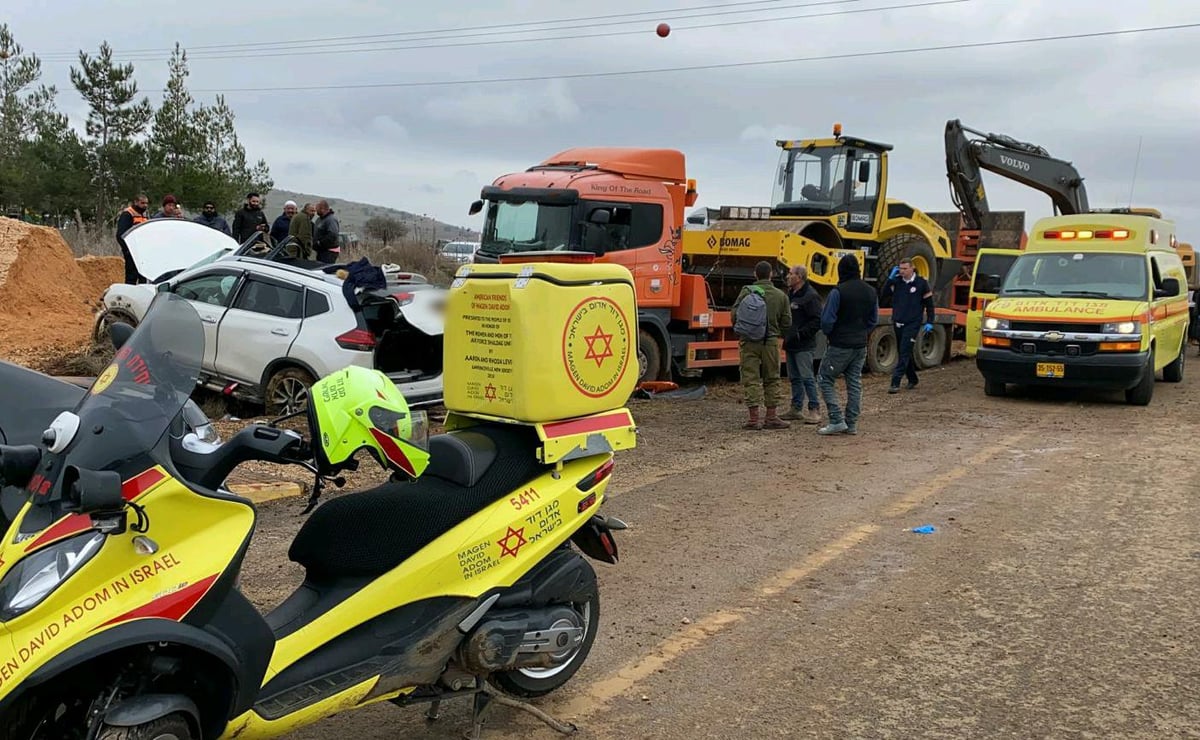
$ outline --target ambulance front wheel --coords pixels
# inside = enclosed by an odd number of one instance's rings
[[[98,740],[199,740],[199,736],[193,733],[193,729],[188,721],[182,714],[176,713],[150,722],[130,727],[119,727],[105,726],[98,735]]]

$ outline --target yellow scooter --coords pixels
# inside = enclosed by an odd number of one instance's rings
[[[456,417],[449,432],[428,437],[424,413],[411,411],[392,382],[376,371],[349,367],[315,384],[307,414],[312,439],[275,425],[251,425],[217,447],[188,434],[180,413],[196,383],[204,350],[203,324],[188,302],[165,292],[76,408],[57,417],[38,446],[0,447],[0,485],[23,487],[29,499],[0,542],[0,740],[193,740],[278,737],[337,713],[384,701],[410,705],[473,696],[476,735],[491,700],[545,695],[566,683],[586,659],[598,629],[599,596],[595,571],[581,553],[611,564],[618,560],[612,532],[625,524],[597,514],[613,469],[613,450],[632,446],[633,420],[625,408],[565,424],[529,425]],[[257,521],[254,505],[222,487],[236,465],[252,460],[303,465],[324,482],[355,466],[354,454],[364,449],[394,475],[375,489],[333,497],[311,512],[289,549],[289,557],[305,568],[306,579],[286,601],[264,617],[238,589],[239,573]],[[556,437],[573,455],[547,458],[545,441]]]

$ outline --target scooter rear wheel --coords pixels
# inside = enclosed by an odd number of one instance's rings
[[[585,661],[595,640],[599,619],[599,592],[594,591],[585,602],[569,604],[582,618],[585,630],[583,641],[575,652],[563,663],[552,668],[526,668],[492,675],[489,680],[501,690],[508,694],[519,697],[528,698],[544,696],[565,685]]]
[[[179,714],[173,714],[160,719],[133,727],[105,727],[99,735],[98,740],[198,740],[185,717]]]

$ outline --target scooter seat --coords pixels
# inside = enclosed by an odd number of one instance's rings
[[[435,437],[430,440],[431,463],[424,476],[412,483],[387,482],[371,490],[334,497],[316,509],[301,528],[289,550],[289,558],[305,568],[310,578],[329,579],[378,575],[391,570],[451,528],[540,475],[544,467],[535,456],[538,439],[534,428],[519,425],[485,424]],[[436,442],[441,437],[451,438]]]

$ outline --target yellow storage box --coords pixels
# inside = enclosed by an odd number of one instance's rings
[[[586,416],[623,407],[637,384],[637,308],[631,271],[621,265],[540,262],[519,264],[472,264],[461,267],[450,288],[444,328],[444,400],[448,411],[539,423]]]

